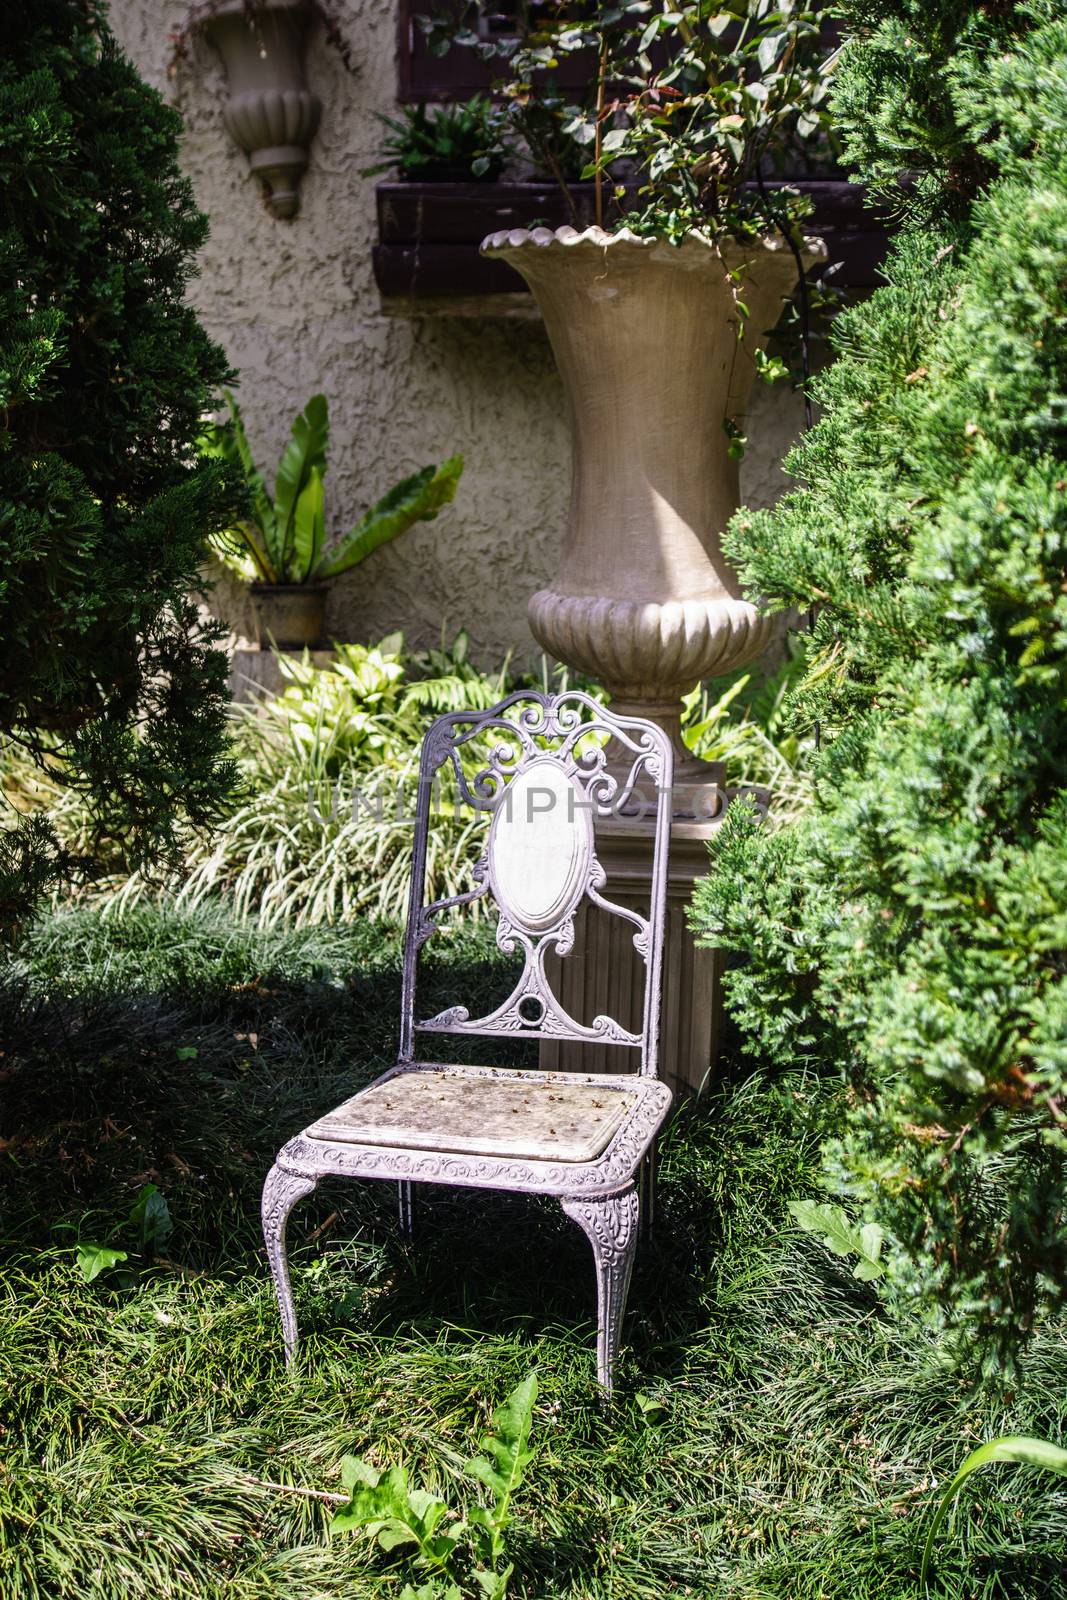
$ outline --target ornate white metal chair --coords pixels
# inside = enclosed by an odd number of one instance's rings
[[[670,1106],[670,1089],[656,1077],[672,760],[669,739],[654,723],[614,714],[578,691],[552,695],[518,692],[488,711],[449,713],[432,723],[422,747],[404,973],[398,1064],[284,1145],[265,1183],[262,1210],[264,1234],[281,1314],[287,1361],[293,1358],[298,1334],[284,1243],[290,1209],[326,1175],[396,1180],[403,1228],[411,1233],[413,1184],[436,1183],[554,1196],[587,1234],[594,1252],[598,1293],[597,1375],[609,1392],[638,1236],[639,1183],[647,1219],[651,1204],[653,1142]],[[461,1004],[416,1021],[418,955],[443,914],[484,897],[496,902],[498,947],[523,957],[522,973],[507,999],[486,1015],[472,1018]],[[645,970],[642,1024],[634,1032],[606,1014],[581,1023],[562,1009],[545,975],[546,952],[571,952],[576,911],[585,899],[633,924],[633,944]],[[429,1033],[610,1043],[639,1056],[638,1068],[611,1076],[434,1063],[416,1052],[417,1039]],[[466,892],[426,904],[424,882],[432,797],[442,773],[448,774],[464,804],[486,817],[487,839]],[[649,914],[605,898],[605,874],[596,857],[594,823],[609,827],[637,809],[643,814],[652,857]]]

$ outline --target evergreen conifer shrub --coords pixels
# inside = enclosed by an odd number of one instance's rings
[[[1041,1314],[1067,1297],[1067,190],[1067,18],[1052,0],[964,7],[947,0],[854,0],[834,99],[856,173],[903,207],[903,225],[880,289],[837,321],[837,361],[817,385],[823,417],[788,459],[798,485],[771,513],[738,513],[727,546],[750,591],[815,613],[794,708],[799,725],[821,724],[814,806],[796,826],[770,834],[737,809],[721,832],[711,875],[698,890],[693,917],[706,937],[744,954],[727,979],[728,1002],[749,1050],[781,1064],[805,1061],[851,1078],[850,1120],[828,1152],[829,1184],[893,1233],[895,1285],[977,1337],[988,1365],[1008,1357]]]
[[[178,119],[121,54],[96,0],[13,0],[5,7],[0,100],[0,739],[15,741],[89,797],[96,831],[120,839],[130,859],[144,861],[173,853],[178,812],[199,823],[211,817],[232,779],[224,748],[225,662],[189,597],[209,532],[227,523],[237,508],[216,465],[198,461],[194,447],[201,415],[228,374],[222,352],[212,344],[183,298],[206,227],[177,164]],[[77,866],[42,819],[18,818],[6,806],[0,829],[0,929],[13,927],[41,889]]]

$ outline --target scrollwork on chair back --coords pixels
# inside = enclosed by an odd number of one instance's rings
[[[521,690],[487,711],[448,712],[432,724],[424,740],[420,768],[410,909],[405,950],[401,1059],[414,1059],[415,1035],[422,1032],[515,1036],[626,1046],[641,1051],[641,1072],[655,1074],[673,755],[666,734],[653,723],[617,715],[578,690],[551,695]],[[501,951],[522,953],[523,969],[511,994],[490,1013],[473,1018],[460,1003],[416,1021],[415,1002],[419,952],[445,912],[490,896],[498,912],[496,939]],[[614,1018],[599,1014],[587,1026],[568,1014],[553,991],[544,966],[549,951],[566,957],[574,947],[576,913],[585,899],[633,925],[633,945],[646,970],[642,1030],[630,1031]],[[428,903],[423,902],[431,796],[443,770],[450,775],[462,805],[488,816],[488,844],[473,870],[471,889]],[[651,821],[652,882],[648,915],[606,897],[604,871],[597,857],[595,823],[610,818]]]

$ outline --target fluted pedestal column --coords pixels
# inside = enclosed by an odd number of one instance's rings
[[[797,281],[796,259],[780,239],[714,242],[693,233],[680,246],[631,234],[564,228],[492,234],[482,252],[508,261],[525,278],[538,301],[568,396],[572,421],[573,463],[571,503],[559,569],[548,587],[532,596],[528,612],[531,630],[547,652],[605,684],[618,710],[658,720],[668,731],[676,753],[669,924],[664,966],[664,1037],[661,1055],[665,1075],[694,1091],[704,1083],[713,1057],[718,1005],[716,955],[695,948],[684,923],[693,880],[707,869],[706,843],[728,803],[722,769],[691,756],[680,738],[681,698],[698,682],[746,664],[769,643],[772,623],[745,598],[721,550],[720,533],[738,505],[738,468],[730,440],[745,431],[745,410],[760,350]],[[622,1021],[635,1004],[626,932],[599,928],[592,911],[558,975],[563,1003],[580,1018],[598,994],[612,1000]],[[640,867],[642,832],[614,824],[598,834],[598,851],[612,883],[639,899],[647,881]],[[544,1046],[545,1063],[572,1066],[567,1049]],[[809,263],[824,251],[819,241],[806,242]]]
[[[660,1040],[660,1074],[677,1095],[700,1092],[711,1071],[720,1013],[719,952],[697,948],[688,930],[686,913],[695,880],[707,871],[707,825],[677,821],[673,827],[665,929],[663,1006]],[[574,952],[566,958],[548,956],[545,969],[568,1012],[584,1023],[601,1013],[613,1016],[633,1031],[639,1031],[642,1019],[644,971],[625,925],[587,902],[577,914]],[[644,829],[613,825],[597,829],[596,853],[607,874],[606,892],[612,900],[647,910],[649,893],[648,870],[652,837]],[[545,1042],[540,1049],[540,1065],[548,1071],[623,1071],[619,1049],[604,1045],[591,1046]]]

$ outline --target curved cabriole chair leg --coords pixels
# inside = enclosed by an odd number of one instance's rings
[[[639,1201],[636,1189],[632,1187],[621,1193],[602,1198],[562,1197],[562,1209],[583,1228],[592,1245],[597,1277],[598,1309],[597,1376],[606,1397],[610,1398],[613,1386],[614,1370],[638,1236]]]
[[[271,1272],[277,1296],[283,1333],[286,1366],[290,1365],[295,1353],[297,1341],[297,1325],[286,1252],[286,1230],[289,1213],[294,1205],[316,1187],[317,1179],[294,1174],[276,1165],[269,1172],[264,1185],[261,1208],[263,1232]]]

